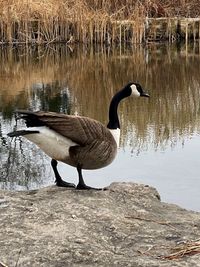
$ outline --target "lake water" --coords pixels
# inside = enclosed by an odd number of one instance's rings
[[[46,186],[54,183],[54,176],[51,169],[49,158],[35,146],[23,138],[8,138],[6,134],[17,127],[23,126],[22,122],[15,120],[14,110],[22,109],[54,111],[87,116],[98,120],[105,124],[108,120],[108,107],[112,95],[130,81],[138,81],[151,95],[151,99],[126,99],[120,105],[119,112],[122,131],[119,152],[115,161],[109,166],[103,169],[92,171],[83,171],[85,180],[88,185],[97,187],[106,186],[115,181],[126,182],[132,181],[147,184],[157,188],[163,201],[177,204],[185,208],[200,211],[200,156],[200,48],[198,42],[190,45],[159,45],[151,44],[147,46],[119,47],[114,49],[98,47],[92,48],[84,47],[50,46],[46,48],[4,47],[0,48],[0,173],[0,188],[11,190],[28,190]],[[58,168],[64,180],[77,183],[77,173],[75,168],[59,163]]]

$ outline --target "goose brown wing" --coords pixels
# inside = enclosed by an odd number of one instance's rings
[[[97,121],[86,117],[75,116],[55,113],[51,112],[35,112],[19,111],[20,117],[26,121],[27,128],[28,127],[46,126],[63,136],[70,139],[74,142],[80,145],[86,145],[92,142],[97,139],[107,141],[112,143],[114,139],[113,139],[112,135],[108,129],[104,125]]]

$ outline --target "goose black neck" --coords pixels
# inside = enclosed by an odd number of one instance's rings
[[[122,99],[128,97],[130,94],[130,92],[127,92],[124,88],[115,95],[114,96],[111,101],[109,109],[109,122],[107,126],[107,128],[111,129],[115,129],[119,128],[120,130],[120,125],[117,111],[118,109],[118,105]]]

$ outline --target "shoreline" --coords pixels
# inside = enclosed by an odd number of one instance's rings
[[[135,44],[153,42],[167,42],[171,43],[177,41],[184,41],[186,42],[200,40],[200,18],[159,17],[161,18],[142,18],[138,20],[116,20],[106,19],[103,23],[98,19],[90,21],[88,20],[84,21],[85,25],[81,22],[77,21],[56,21],[53,18],[49,26],[45,20],[37,20],[15,21],[15,20],[8,22],[2,21],[0,25],[0,45],[48,45],[54,43],[62,43],[67,45],[79,43],[80,44],[93,45],[97,44],[111,46],[117,44],[121,45],[124,44]]]

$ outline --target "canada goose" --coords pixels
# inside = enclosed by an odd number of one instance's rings
[[[101,123],[93,119],[86,117],[69,115],[50,112],[44,112],[40,111],[36,112],[26,111],[18,111],[19,117],[20,119],[24,119],[27,127],[26,129],[15,131],[8,134],[9,137],[19,136],[23,136],[41,148],[46,154],[52,158],[51,163],[55,176],[57,186],[66,187],[75,187],[74,184],[63,181],[58,172],[57,167],[57,161],[61,161],[77,168],[79,179],[76,189],[92,189],[92,187],[87,186],[83,180],[82,169],[96,169],[104,167],[110,164],[114,159],[117,153],[117,148],[119,144],[120,132],[120,125],[117,110],[119,102],[123,99],[130,96],[137,97],[150,97],[144,91],[140,84],[136,83],[128,83],[126,86],[114,95],[111,101],[109,109],[109,120],[107,128]]]

